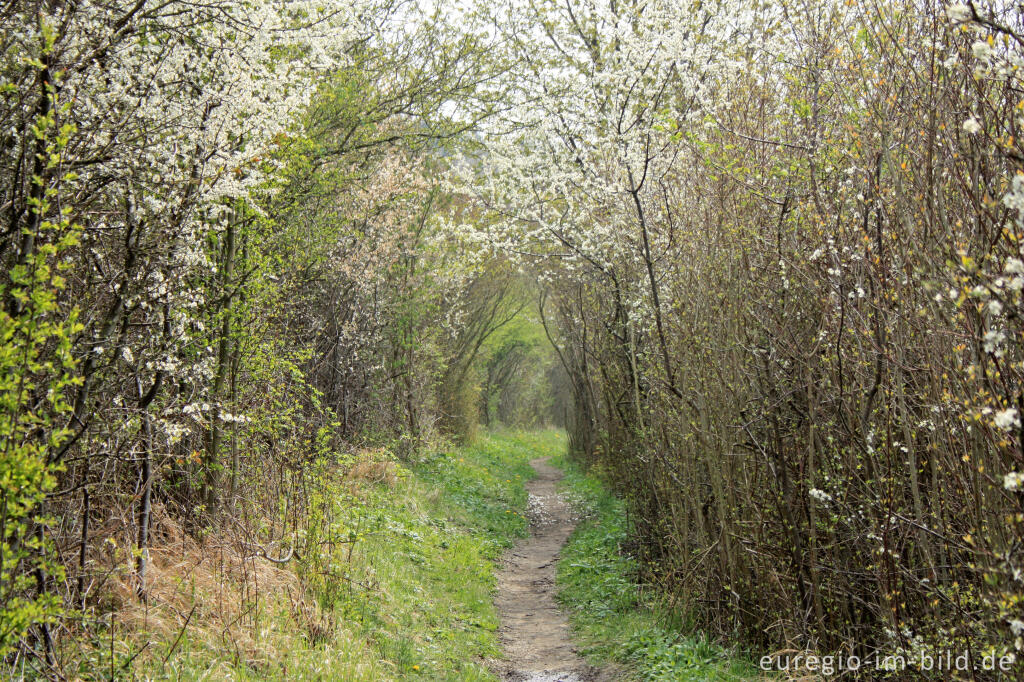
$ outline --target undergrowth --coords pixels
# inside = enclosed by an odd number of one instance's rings
[[[750,680],[759,678],[756,666],[740,654],[710,641],[700,633],[691,632],[679,615],[664,605],[658,595],[638,582],[636,561],[622,549],[630,534],[624,507],[594,476],[587,475],[564,453],[551,461],[567,473],[562,485],[563,492],[582,519],[562,551],[557,574],[559,600],[570,610],[570,619],[583,654],[594,664],[617,664],[623,667],[622,676],[649,682],[689,682]]]
[[[525,481],[533,475],[529,460],[559,452],[564,440],[559,432],[493,432],[472,444],[403,464],[380,450],[342,471],[323,474],[333,478],[307,510],[314,516],[301,538],[304,549],[285,566],[251,556],[231,566],[230,562],[199,580],[202,565],[216,565],[209,543],[173,552],[198,557],[193,561],[180,559],[154,578],[153,594],[144,614],[116,612],[109,630],[92,644],[88,679],[141,679],[326,680],[366,681],[410,679],[474,681],[494,679],[487,662],[500,655],[493,595],[495,562],[509,545],[527,533]]]

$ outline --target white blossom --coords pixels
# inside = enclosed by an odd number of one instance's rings
[[[986,41],[982,40],[977,40],[972,45],[972,51],[975,57],[979,59],[987,59],[993,52],[992,46]]]
[[[815,488],[811,488],[807,491],[809,495],[816,500],[823,503],[828,503],[833,501],[833,497],[828,493],[820,489]]]
[[[972,117],[963,122],[962,129],[969,134],[973,135],[978,133],[982,130],[982,126],[976,117]]]
[[[972,19],[972,13],[970,7],[963,3],[955,3],[948,6],[946,10],[946,13],[949,19],[955,23],[963,23]]]
[[[1006,339],[1005,333],[999,330],[988,330],[983,337],[983,348],[986,353],[990,353],[995,355],[1000,358],[1003,353],[1003,345]]]
[[[1013,408],[1010,408],[996,412],[992,422],[996,427],[1006,431],[1016,428],[1020,426],[1020,421],[1017,409]]]

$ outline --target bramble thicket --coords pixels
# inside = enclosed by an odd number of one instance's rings
[[[144,0],[21,2],[0,9],[0,426],[0,659],[4,677],[107,679],[171,660],[197,622],[212,618],[210,641],[241,661],[260,659],[262,581],[287,580],[292,611],[315,645],[326,593],[355,583],[337,571],[363,537],[334,496],[339,480],[423,461],[449,441],[471,441],[479,425],[565,426],[573,456],[606,479],[625,502],[641,578],[693,627],[757,653],[790,650],[868,655],[1020,655],[1024,636],[1024,8],[1011,2],[812,0],[530,0],[452,5],[394,0]],[[189,606],[182,594],[203,592],[198,577],[236,589],[224,606]],[[139,631],[162,646],[122,642]]]

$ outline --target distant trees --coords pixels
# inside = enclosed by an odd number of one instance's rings
[[[489,212],[480,237],[518,258],[548,285],[547,316],[574,391],[571,437],[579,454],[610,471],[630,501],[651,578],[666,586],[680,610],[698,615],[701,624],[770,649],[797,646],[831,652],[927,654],[948,648],[1012,653],[1021,648],[1021,469],[1020,296],[1024,155],[1020,141],[1023,14],[1004,3],[652,2],[636,4],[535,2],[493,13],[516,70],[510,115],[519,127],[483,136],[488,161],[466,177]]]
[[[537,425],[547,423],[562,423],[559,389],[563,383],[563,371],[552,348],[544,335],[542,323],[537,317],[531,304],[519,312],[508,325],[498,330],[487,342],[480,365],[480,423],[488,427],[498,424],[515,425]],[[538,293],[529,287],[521,295],[532,303]]]

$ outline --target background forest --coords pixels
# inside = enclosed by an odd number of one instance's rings
[[[6,674],[60,678],[83,674],[119,618],[149,618],[156,560],[188,544],[219,555],[223,570],[247,576],[302,556],[307,583],[324,582],[347,537],[325,509],[333,481],[370,462],[420,462],[448,440],[470,441],[478,425],[565,426],[573,455],[609,480],[626,502],[643,575],[692,626],[761,652],[785,649],[920,656],[948,649],[1003,655],[1024,649],[1024,145],[1024,8],[1013,2],[680,0],[471,2],[446,10],[395,0],[14,2],[0,6],[0,466],[0,654]]]

